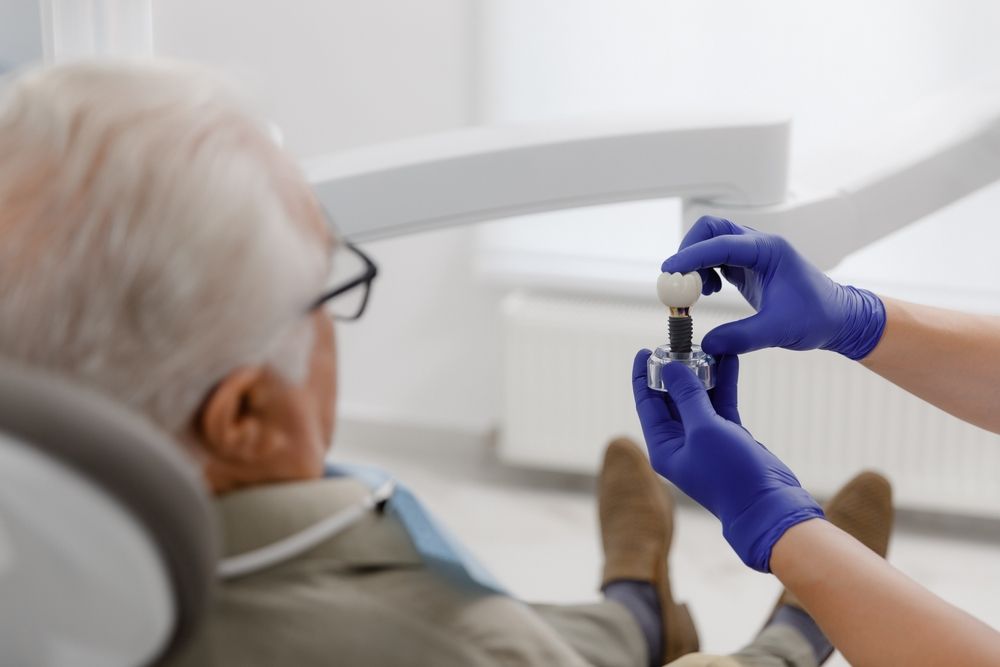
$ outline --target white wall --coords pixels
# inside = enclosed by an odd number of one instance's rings
[[[1000,26],[1000,4],[983,0],[903,0],[830,2],[713,0],[488,0],[484,10],[483,74],[480,80],[483,113],[491,120],[504,122],[592,115],[647,115],[666,110],[716,108],[764,108],[790,114],[794,122],[793,171],[808,184],[818,165],[828,167],[830,153],[839,154],[841,172],[851,172],[851,143],[893,121],[891,113],[961,83],[1000,87],[1000,45],[994,37]],[[992,187],[849,258],[836,270],[837,277],[916,299],[942,296],[934,287],[945,286],[962,305],[1000,311],[1000,276],[993,267],[1000,256],[1000,187]],[[550,254],[556,240],[562,254],[576,253],[598,263],[612,257],[655,264],[671,253],[679,232],[677,210],[644,208],[640,217],[615,207],[602,214],[538,216],[484,230],[485,254],[518,246]],[[674,237],[662,247],[615,241],[619,227],[628,225],[630,238],[643,231],[648,239],[662,238],[668,228]]]
[[[399,3],[388,0],[297,0],[293,3],[276,0],[153,0],[154,42],[157,54],[193,59],[221,67],[241,79],[284,130],[286,146],[302,157],[469,123],[471,67],[470,50],[471,7],[462,0],[432,0],[417,4]]]
[[[290,3],[279,0],[154,0],[155,51],[159,54],[188,58],[224,67],[246,83],[285,132],[286,145],[299,156],[306,157],[355,146],[462,125],[471,122],[474,52],[472,41],[476,4],[462,0],[423,0],[417,4],[385,0],[313,0]],[[362,320],[339,327],[341,415],[346,419],[407,421],[481,432],[493,422],[498,393],[494,299],[472,279],[473,230],[442,231],[366,245],[381,269],[368,311]]]

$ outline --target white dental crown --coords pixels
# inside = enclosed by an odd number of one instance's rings
[[[696,302],[701,294],[702,286],[702,280],[698,272],[691,272],[686,274],[676,273],[661,273],[657,280],[657,293],[660,301],[669,308],[689,308]]]

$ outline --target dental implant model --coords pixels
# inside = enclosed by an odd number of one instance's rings
[[[667,391],[662,382],[661,371],[667,363],[682,363],[692,369],[708,390],[715,386],[715,359],[703,351],[700,346],[692,343],[693,325],[689,310],[701,295],[702,281],[697,271],[685,274],[675,273],[661,273],[657,281],[657,293],[660,300],[668,309],[668,342],[656,348],[649,358],[647,367],[649,388],[660,391]]]

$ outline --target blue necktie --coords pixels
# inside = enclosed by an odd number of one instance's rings
[[[439,524],[408,489],[397,482],[392,495],[386,504],[386,511],[399,519],[426,565],[457,585],[503,594],[508,593],[458,540],[451,536],[445,528]],[[326,464],[326,477],[349,477],[357,480],[374,491],[392,478],[388,473],[375,467],[349,464]]]

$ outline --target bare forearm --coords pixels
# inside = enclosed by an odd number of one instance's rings
[[[862,362],[868,368],[901,387],[959,418],[1000,434],[1000,318],[962,313],[884,298],[887,318],[885,330],[878,345]]]
[[[771,560],[772,572],[797,596],[831,641],[854,666],[906,665],[910,667],[949,665],[1000,666],[1000,634],[918,585],[844,532],[823,520],[812,520],[790,528],[774,547]]]

